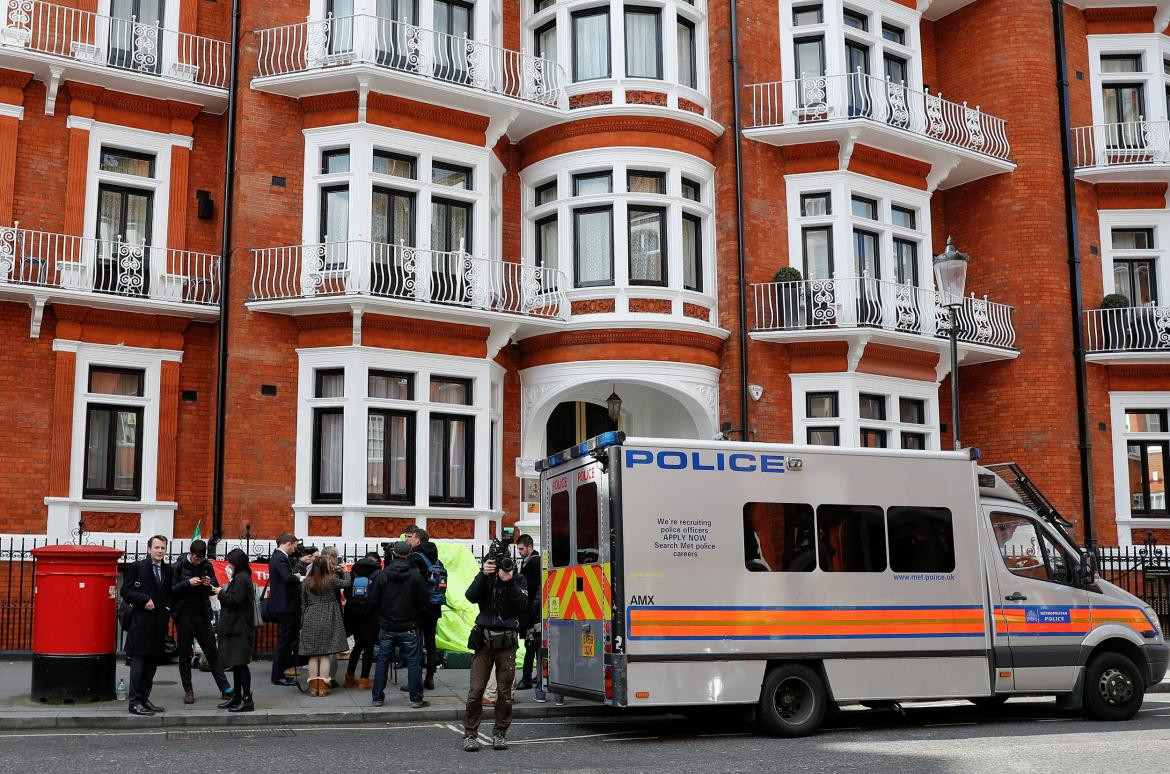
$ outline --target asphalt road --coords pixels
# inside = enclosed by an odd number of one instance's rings
[[[474,754],[461,751],[461,729],[442,723],[320,727],[188,730],[139,732],[99,731],[0,734],[0,772],[158,772],[210,774],[248,772],[324,772],[340,774],[367,772],[617,772],[841,772],[890,773],[1013,772],[1166,772],[1170,758],[1170,695],[1150,696],[1137,720],[1109,725],[1057,711],[1052,701],[1019,699],[991,713],[963,703],[911,706],[904,711],[845,709],[814,738],[781,740],[756,736],[727,719],[721,723],[691,721],[676,716],[596,717],[517,721],[509,734],[511,749],[500,753],[486,748]]]

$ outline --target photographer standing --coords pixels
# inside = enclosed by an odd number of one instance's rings
[[[231,699],[231,688],[220,666],[217,644],[212,632],[210,599],[215,593],[216,584],[211,563],[206,560],[207,547],[205,541],[197,538],[190,543],[188,554],[175,562],[173,587],[171,593],[171,609],[178,638],[179,675],[184,691],[184,704],[194,704],[194,697],[192,679],[192,643],[196,640],[206,657],[222,700]]]
[[[466,706],[464,743],[462,748],[469,753],[479,751],[478,731],[482,718],[483,694],[493,667],[499,689],[493,733],[493,749],[507,750],[505,736],[511,722],[513,698],[513,687],[520,620],[528,611],[528,598],[523,577],[517,575],[515,565],[503,544],[495,543],[489,552],[481,571],[472,582],[465,595],[469,602],[479,604],[480,610],[467,644],[474,653],[470,673],[470,685]]]

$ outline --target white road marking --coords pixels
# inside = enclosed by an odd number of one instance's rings
[[[611,742],[630,742],[635,741],[658,740],[661,738],[657,736],[644,736],[640,737],[616,738],[604,739],[600,741],[608,743]]]
[[[509,743],[515,745],[559,741],[618,736],[629,736],[632,734],[639,734],[644,733],[637,731],[620,731],[616,732],[611,732],[553,737],[539,739],[510,741]]]
[[[737,736],[748,736],[753,734],[750,732],[729,732],[725,733],[698,734],[698,738],[734,737]]]
[[[975,722],[957,722],[953,723],[925,724],[925,727],[946,727],[969,726],[974,726],[978,724]]]

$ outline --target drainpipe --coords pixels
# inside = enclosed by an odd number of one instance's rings
[[[1084,543],[1087,549],[1095,552],[1097,545],[1095,529],[1088,400],[1087,389],[1087,366],[1085,356],[1083,329],[1083,296],[1074,169],[1072,154],[1072,134],[1065,34],[1063,0],[1051,0],[1061,128],[1061,144],[1070,290],[1070,310],[1072,318],[1073,349],[1078,421],[1078,447],[1081,471],[1081,489]]]
[[[231,239],[232,217],[234,206],[234,190],[235,141],[237,113],[239,52],[240,0],[232,0],[230,67],[231,77],[226,118],[226,145],[225,178],[221,249],[218,350],[213,489],[212,537],[209,546],[209,556],[214,557],[223,532],[224,466],[227,400],[228,332],[231,294],[230,288],[232,243]]]
[[[747,295],[743,193],[743,175],[741,121],[741,87],[740,80],[737,12],[736,0],[729,0],[730,18],[731,73],[733,96],[733,124],[735,175],[738,278],[740,371],[740,389],[741,411],[740,421],[742,440],[749,440],[748,347]]]

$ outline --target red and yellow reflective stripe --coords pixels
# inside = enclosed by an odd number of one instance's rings
[[[542,607],[544,616],[549,619],[574,620],[604,620],[610,616],[611,600],[609,565],[594,564],[546,570],[543,587]]]
[[[985,621],[982,607],[780,608],[683,608],[631,607],[628,612],[628,634],[631,639],[740,639],[782,639],[914,637],[964,637],[985,635]]]

